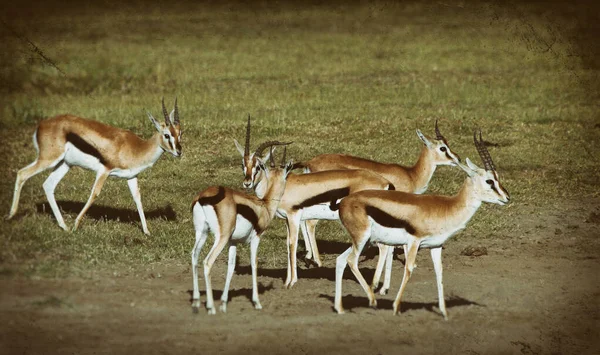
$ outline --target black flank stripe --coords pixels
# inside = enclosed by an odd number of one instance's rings
[[[414,235],[416,230],[410,223],[404,220],[396,218],[383,211],[382,210],[372,206],[366,206],[365,210],[370,217],[376,222],[384,227],[393,228],[405,229],[409,234]]]
[[[258,217],[252,208],[246,205],[240,204],[236,204],[236,207],[237,213],[249,221],[252,225],[255,231],[260,232],[259,228],[258,227]]]
[[[219,185],[218,189],[218,193],[217,194],[213,196],[203,197],[199,198],[197,202],[201,205],[213,205],[213,206],[217,204],[224,199],[225,195],[225,189]]]
[[[293,206],[293,209],[300,209],[311,206],[319,204],[328,202],[335,205],[335,201],[348,195],[350,190],[347,186],[344,188],[336,189],[328,191],[323,193],[309,198],[305,200],[299,204]]]
[[[98,159],[102,165],[107,166],[107,161],[98,150],[98,149],[93,146],[84,140],[83,138],[76,134],[71,132],[66,134],[66,140],[74,145],[78,149],[84,153],[92,156]]]

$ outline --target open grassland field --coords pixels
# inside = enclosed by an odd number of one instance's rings
[[[0,353],[286,353],[290,354],[495,353],[540,354],[599,353],[600,305],[600,183],[598,11],[589,5],[449,2],[430,3],[283,3],[136,3],[104,2],[82,5],[57,3],[2,5],[0,62],[0,215],[8,215],[17,171],[36,159],[31,137],[38,121],[64,112],[94,119],[149,137],[154,131],[143,110],[160,117],[160,98],[169,106],[177,95],[183,131],[183,156],[177,159],[167,154],[138,177],[151,236],[145,236],[125,180],[110,178],[76,233],[65,232],[57,226],[41,186],[48,173],[44,172],[25,183],[17,217],[0,225]],[[263,140],[293,140],[287,155],[300,162],[322,153],[346,153],[386,162],[413,165],[422,146],[415,133],[416,127],[432,137],[435,119],[455,152],[480,164],[471,136],[474,129],[481,127],[503,184],[513,199],[508,206],[483,205],[467,227],[445,244],[444,279],[449,318],[446,322],[438,312],[435,278],[428,251],[420,251],[416,270],[405,292],[402,313],[394,318],[391,307],[401,279],[404,256],[400,250],[395,257],[391,293],[379,298],[379,309],[370,309],[364,292],[348,270],[344,282],[345,316],[333,313],[335,258],[349,246],[349,237],[338,222],[321,222],[316,231],[324,262],[322,269],[300,263],[299,281],[291,291],[283,288],[286,264],[285,226],[282,220],[273,221],[259,247],[259,282],[263,311],[252,308],[248,246],[240,247],[227,315],[192,314],[190,253],[194,239],[190,203],[197,192],[215,183],[241,190],[241,160],[232,139],[243,142],[246,114],[253,115],[252,150]],[[95,174],[76,168],[59,184],[55,194],[69,227],[89,196]],[[436,171],[427,193],[455,194],[462,184],[466,174],[444,166]],[[222,252],[212,274],[217,301],[224,281],[227,252]],[[369,280],[377,261],[374,247],[366,250],[359,266]],[[460,254],[466,247],[486,247],[487,255],[476,257]],[[208,253],[210,237],[200,258]],[[205,300],[203,276],[200,299]]]

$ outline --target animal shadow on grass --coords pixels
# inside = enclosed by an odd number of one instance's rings
[[[315,267],[317,268],[304,269],[298,268],[297,272],[299,280],[304,279],[325,279],[331,281],[335,281],[335,267]],[[258,267],[258,275],[271,278],[284,280],[287,276],[287,268],[268,269]],[[375,270],[370,268],[360,268],[361,272],[367,280],[372,280]],[[247,275],[251,275],[251,266],[241,266],[237,268],[235,273]],[[349,268],[346,268],[344,272],[343,279],[351,280],[355,280],[354,276]]]
[[[84,217],[99,220],[120,221],[128,223],[141,221],[139,215],[135,208],[131,209],[116,208],[99,205],[91,205]],[[177,215],[170,204],[165,207],[149,211],[144,211],[146,219],[165,219],[168,221],[177,221]],[[83,208],[85,203],[81,202],[67,201],[57,201],[60,210],[65,213],[70,214],[78,214]],[[51,208],[48,202],[36,204],[38,213],[44,213],[53,216]]]
[[[325,240],[318,240],[318,249],[321,254],[330,254],[339,255],[346,251],[351,245],[350,241],[344,242]],[[379,254],[379,249],[374,245],[366,245],[364,249],[361,254],[361,261],[370,260],[375,259]],[[394,249],[394,258],[398,259],[399,255],[403,255],[403,251],[402,247],[398,247]],[[311,260],[303,260],[308,265],[317,265]]]
[[[348,295],[342,297],[343,304],[345,311],[351,311],[355,308],[369,308],[369,302],[367,296],[356,296]],[[400,312],[405,312],[409,310],[415,310],[424,309],[434,313],[439,313],[437,309],[439,303],[435,302],[428,303],[420,302],[410,302],[402,301],[400,307]],[[486,306],[458,296],[452,296],[445,302],[447,308],[459,307],[460,306],[474,305],[482,307]],[[392,310],[394,299],[377,299],[377,309],[387,309]],[[334,302],[334,296],[326,294],[320,294],[318,297],[328,299],[333,304]],[[334,310],[333,305],[332,310]]]
[[[252,288],[241,288],[243,289],[229,290],[228,294],[229,302],[233,299],[238,297],[245,296],[250,301],[252,301]],[[273,282],[271,282],[266,286],[259,282],[258,285],[258,293],[262,295],[266,292],[274,289]],[[213,289],[213,298],[218,301],[222,295],[223,291],[221,290],[217,290]],[[187,292],[189,295],[189,302],[192,303],[193,290],[188,290]],[[206,291],[201,289],[201,297],[206,294]],[[202,303],[205,304],[205,299]],[[237,274],[237,267],[236,272]]]

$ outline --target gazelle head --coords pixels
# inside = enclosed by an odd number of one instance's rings
[[[259,162],[263,161],[263,167],[265,162],[268,161],[274,149],[273,146],[278,145],[286,145],[292,142],[286,143],[275,141],[268,141],[263,143],[257,148],[255,152],[250,153],[250,114],[248,118],[246,130],[245,144],[243,148],[234,138],[235,145],[242,158],[242,169],[244,176],[243,187],[249,189],[254,187],[257,181],[261,179],[261,174],[264,170],[260,168]],[[261,155],[267,147],[271,147],[268,153],[264,156]]]
[[[425,145],[427,149],[429,155],[433,158],[433,162],[437,165],[446,165],[455,166],[461,161],[459,155],[453,152],[450,148],[446,139],[440,132],[438,126],[436,119],[435,127],[436,137],[435,139],[431,139],[427,137],[418,129],[416,131],[418,136]]]
[[[293,161],[285,162],[287,148],[284,148],[283,156],[280,165],[276,166],[273,153],[274,147],[271,145],[269,152],[269,167],[261,157],[257,157],[257,168],[265,174],[264,178],[267,182],[267,188],[270,192],[271,197],[279,199],[282,196],[285,189],[285,183],[289,174],[293,169]]]
[[[466,165],[458,162],[458,166],[466,172],[472,181],[475,191],[480,200],[484,202],[493,203],[503,205],[510,201],[510,196],[507,190],[503,187],[499,181],[498,175],[489,152],[482,139],[480,130],[478,141],[476,132],[474,132],[474,142],[480,156],[484,164],[484,169],[480,168],[467,158]]]
[[[167,112],[164,102],[164,97],[162,100],[162,110],[164,118],[164,123],[157,121],[150,112],[146,112],[149,118],[157,130],[161,135],[160,147],[165,151],[171,153],[174,157],[179,157],[182,155],[181,138],[182,133],[177,104],[177,99],[175,99],[174,108],[169,115]]]

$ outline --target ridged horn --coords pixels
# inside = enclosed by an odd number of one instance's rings
[[[173,124],[176,125],[180,125],[178,109],[177,102],[177,97],[175,98],[174,109],[174,117]]]
[[[250,152],[250,120],[251,118],[249,113],[248,115],[247,125],[246,129],[245,146],[244,156],[249,156]]]
[[[436,118],[435,127],[436,139],[445,141],[445,138],[441,133],[438,127],[438,121]]]
[[[162,99],[162,109],[165,121],[165,123],[168,127],[170,125],[170,121],[168,113],[164,103],[164,96]]]
[[[477,150],[484,164],[485,169],[488,170],[495,171],[495,167],[490,154],[482,138],[481,128],[479,131],[479,141],[477,138],[477,130],[474,131],[474,142]]]
[[[276,145],[287,145],[292,143],[293,142],[289,142],[271,141],[267,141],[263,143],[256,149],[255,154],[256,155],[260,156],[264,150],[265,148]]]

